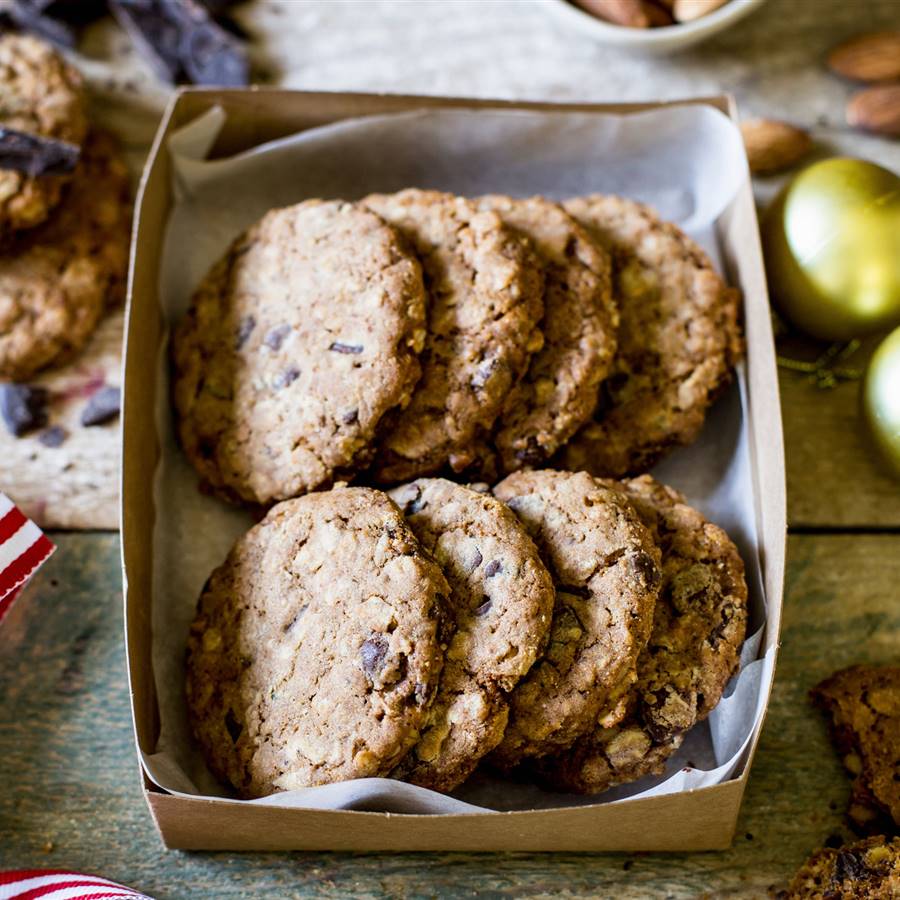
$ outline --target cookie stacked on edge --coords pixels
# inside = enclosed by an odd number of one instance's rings
[[[710,713],[738,665],[746,624],[747,593],[740,556],[726,535],[650,476],[612,481],[644,470],[669,448],[693,440],[740,352],[737,300],[693,241],[637,203],[598,195],[567,202],[494,196],[467,199],[435,191],[411,189],[356,202],[311,200],[269,213],[240,237],[204,279],[173,339],[174,398],[181,444],[207,487],[224,499],[271,511],[235,547],[204,588],[189,641],[188,698],[194,729],[212,770],[245,797],[364,776],[389,776],[446,792],[460,785],[482,761],[500,771],[518,770],[555,789],[593,793],[662,769],[692,726]]]
[[[648,475],[626,483],[598,479],[586,473],[543,470],[511,474],[493,490],[424,477],[385,494],[377,489],[341,486],[278,504],[238,542],[204,587],[188,643],[187,698],[194,731],[212,771],[246,797],[360,777],[392,777],[451,792],[483,761],[504,772],[519,768],[548,787],[591,794],[662,770],[690,728],[714,708],[737,667],[746,625],[747,593],[740,556],[725,534]]]
[[[410,189],[391,195],[372,195],[359,202],[313,200],[271,212],[239,238],[203,281],[174,337],[175,403],[182,446],[207,487],[230,501],[265,506],[346,480],[388,487],[416,477],[439,475],[492,481],[512,472],[552,464],[612,477],[640,474],[672,448],[696,439],[709,406],[728,381],[741,349],[737,299],[696,244],[639,203],[595,195],[559,204],[546,199],[491,196],[470,200],[439,192]]]
[[[32,175],[9,169],[0,170],[0,379],[23,381],[45,367],[64,362],[87,343],[108,306],[123,299],[128,260],[131,211],[127,170],[111,137],[88,127],[80,75],[50,46],[32,37],[9,34],[0,37],[0,81],[3,87],[4,107],[0,122],[3,127],[70,144],[80,149],[80,160],[72,173]]]

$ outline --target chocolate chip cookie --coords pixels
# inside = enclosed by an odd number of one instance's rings
[[[428,296],[428,332],[422,357],[422,376],[410,403],[384,435],[372,473],[378,482],[391,483],[438,472],[448,466],[459,473],[469,466],[499,414],[509,392],[525,372],[531,355],[543,342],[538,326],[543,312],[541,266],[525,240],[506,227],[495,212],[480,211],[473,203],[449,194],[411,189],[392,195],[372,195],[363,202],[397,228],[411,241],[422,261]]]
[[[513,513],[494,497],[443,479],[421,479],[390,492],[421,544],[441,567],[451,588],[448,609],[451,633],[437,696],[420,739],[393,775],[417,784],[442,791],[452,790],[470,775],[482,757],[501,741],[508,718],[507,694],[529,670],[546,644],[554,602],[554,586],[535,546]]]
[[[222,566],[215,570],[204,588],[188,640],[187,699],[194,730],[212,772],[247,797],[355,778],[387,775],[416,741],[436,692],[442,664],[439,629],[449,588],[439,568],[425,556],[396,506],[381,492],[364,488],[338,488],[278,504],[234,546]]]
[[[732,367],[742,354],[738,292],[727,287],[704,252],[675,226],[660,220],[648,207],[619,197],[596,195],[566,201],[563,207],[613,252],[613,292],[620,309],[619,347],[610,376],[602,383],[595,421],[584,427],[560,454],[560,465],[615,477],[647,471],[673,447],[691,443],[700,433],[708,407],[730,380]]]
[[[787,890],[776,893],[777,900],[885,900],[900,897],[900,838],[889,839],[883,836],[876,836],[860,842],[835,849],[824,848],[814,853],[796,874]]]
[[[537,761],[541,778],[560,790],[594,793],[662,771],[668,758],[681,744],[685,734],[696,722],[704,720],[720,700],[724,688],[737,669],[747,621],[747,590],[742,559],[727,534],[685,503],[682,495],[646,476],[621,483],[605,480],[607,486],[623,490],[662,550],[662,584],[656,605],[651,636],[637,663],[637,680],[626,697],[627,716],[613,727],[601,727],[579,739],[568,751]]]
[[[7,34],[0,37],[0,126],[81,145],[85,138],[87,130],[81,75],[47,44],[30,36]],[[0,175],[0,240],[6,239],[15,231],[33,227],[44,221],[60,200],[69,175],[46,175],[35,177],[11,170],[1,170]]]
[[[600,721],[611,727],[626,713],[620,698],[635,679],[636,663],[648,640],[660,582],[660,550],[624,494],[587,474],[545,470],[511,474],[494,488],[494,494],[514,511],[535,542],[554,579],[557,596],[547,651],[511,694],[510,720],[504,739],[488,759],[505,770],[530,757],[541,756],[566,748]]]
[[[88,138],[76,177],[69,186],[64,199],[44,224],[20,233],[0,249],[0,379],[24,380],[44,367],[64,361],[83,346],[94,331],[107,305],[123,299],[128,262],[131,216],[127,170],[111,137],[95,132]]]
[[[611,263],[609,253],[558,204],[540,197],[519,200],[501,196],[489,196],[478,199],[479,208],[496,211],[506,224],[531,239],[545,270],[544,316],[540,326],[544,336],[543,348],[532,357],[527,373],[510,392],[494,435],[500,470],[506,473],[543,464],[590,418],[597,404],[598,386],[610,370],[616,346],[618,314],[611,292]]]
[[[839,671],[815,687],[811,693],[813,701],[830,715],[832,739],[848,770],[854,777],[853,790],[848,811],[848,818],[855,829],[864,834],[897,830],[900,825],[900,667],[858,665]]]
[[[395,230],[367,208],[350,202],[311,200],[269,213],[237,239],[200,285],[174,340],[174,393],[181,441],[187,455],[208,486],[227,499],[264,505],[325,486],[368,462],[372,441],[385,413],[408,402],[420,372],[417,356],[424,343],[424,290],[419,263]]]

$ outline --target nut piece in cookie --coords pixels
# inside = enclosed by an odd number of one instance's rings
[[[565,749],[600,722],[611,727],[626,713],[620,698],[634,681],[637,658],[647,644],[660,583],[660,550],[625,496],[586,473],[541,470],[511,474],[494,488],[494,494],[514,511],[536,544],[554,580],[557,594],[548,649],[511,694],[510,720],[504,739],[488,759],[499,767],[507,770],[528,757],[542,756]]]
[[[387,775],[416,741],[435,695],[443,661],[438,630],[449,589],[440,569],[425,556],[395,505],[381,492],[363,488],[340,488],[277,504],[262,521],[241,538],[205,585],[188,639],[187,700],[193,728],[212,772],[246,798],[353,778]]]
[[[24,380],[42,368],[65,361],[86,344],[108,305],[122,301],[127,273],[131,218],[130,192],[127,169],[111,137],[96,131],[87,140],[80,165],[61,202],[44,224],[20,233],[0,249],[0,378]]]
[[[544,316],[541,322],[544,345],[532,358],[527,372],[510,393],[493,436],[503,473],[543,465],[583,425],[589,421],[596,406],[598,386],[610,371],[616,347],[618,314],[611,290],[611,261],[608,252],[558,204],[540,197],[519,200],[497,195],[478,199],[479,208],[496,211],[506,224],[524,235],[533,243],[545,271]]]
[[[451,589],[447,610],[450,625],[445,661],[438,692],[419,741],[394,772],[394,776],[433,789],[449,791],[464,781],[482,758],[501,741],[508,719],[508,694],[531,667],[546,645],[554,602],[553,582],[534,544],[514,514],[494,497],[442,479],[421,479],[390,492],[422,546],[442,568]]]
[[[81,76],[57,51],[47,44],[33,37],[6,33],[0,39],[0,126],[79,145],[84,141],[87,131]],[[47,175],[36,177],[12,170],[1,170],[0,175],[0,241],[19,230],[31,228],[43,222],[60,200],[69,175]]]
[[[558,789],[592,794],[663,770],[666,761],[681,744],[685,733],[716,706],[728,681],[737,670],[747,622],[747,591],[743,563],[734,544],[723,531],[685,503],[682,495],[646,476],[621,483],[609,481],[604,484],[624,491],[662,550],[662,582],[649,641],[637,663],[637,680],[626,697],[626,717],[613,727],[601,727],[583,737],[565,752],[537,761],[539,776]]]
[[[348,476],[368,461],[375,432],[386,413],[407,403],[421,371],[416,357],[424,342],[424,291],[420,266],[396,231],[367,208],[349,202],[312,200],[268,213],[237,240],[200,285],[174,338],[174,398],[182,447],[205,483],[226,499],[264,505],[305,493]]]
[[[408,189],[395,195],[369,195],[363,202],[402,232],[421,258],[428,296],[428,332],[422,357],[422,376],[409,405],[385,431],[372,473],[378,482],[391,483],[438,472],[449,466],[458,473],[473,464],[511,389],[526,371],[531,355],[543,342],[538,325],[543,313],[543,281],[540,263],[525,240],[505,226],[496,212],[480,211],[471,201],[439,192]]]
[[[613,293],[620,310],[619,348],[611,372],[602,385],[594,422],[584,427],[560,454],[560,465],[615,477],[639,474],[649,469],[671,449],[695,441],[703,425],[707,410],[730,380],[733,366],[742,353],[738,292],[727,287],[701,248],[674,225],[661,221],[647,206],[618,197],[594,195],[566,201],[564,208],[591,231],[595,238],[611,249],[613,256]]]
[[[862,900],[883,900],[900,897],[900,838],[888,839],[881,835],[839,848],[824,848],[814,853],[803,865],[794,877],[787,890],[776,893],[777,900]]]
[[[832,739],[847,769],[854,777],[853,790],[847,816],[855,829],[863,834],[872,834],[883,830],[894,831],[900,826],[900,667],[858,665],[839,671],[810,691],[813,702],[829,714]]]

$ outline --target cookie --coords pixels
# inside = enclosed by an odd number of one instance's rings
[[[881,835],[836,849],[824,848],[814,853],[798,871],[787,890],[776,893],[777,900],[883,900],[900,897],[900,838],[888,839]]]
[[[128,172],[111,137],[95,132],[87,140],[79,169],[63,200],[47,222],[18,235],[0,249],[0,378],[22,381],[48,365],[61,363],[83,347],[95,329],[107,305],[123,300],[127,272],[131,216]]]
[[[900,667],[858,665],[841,670],[819,684],[811,692],[812,700],[830,715],[832,739],[848,771],[855,777],[848,815],[853,828],[866,835],[884,830],[895,831],[900,827]]]
[[[519,200],[501,196],[480,197],[479,207],[497,212],[505,223],[531,240],[545,269],[544,316],[540,326],[545,340],[542,349],[533,355],[527,372],[509,394],[492,440],[499,456],[499,470],[506,473],[543,464],[590,418],[597,404],[598,386],[610,371],[615,350],[619,316],[611,292],[611,262],[609,254],[591,235],[556,203],[540,197]]]
[[[447,610],[451,634],[437,695],[420,739],[393,775],[428,788],[449,791],[465,780],[483,756],[500,743],[508,718],[507,694],[529,670],[546,644],[554,601],[554,586],[535,546],[513,513],[494,497],[443,479],[422,479],[389,492],[392,499],[397,503],[422,546],[442,568],[451,589]]]
[[[680,746],[687,731],[705,718],[718,703],[726,685],[737,670],[747,622],[747,589],[741,557],[727,534],[685,503],[684,496],[646,476],[625,482],[603,482],[624,491],[662,550],[662,584],[656,605],[651,636],[637,663],[637,680],[626,697],[626,717],[615,726],[594,730],[561,754],[538,761],[541,779],[559,790],[594,793],[662,771],[669,756]]]
[[[510,720],[503,740],[489,759],[501,769],[508,769],[529,757],[543,756],[566,748],[601,721],[610,726],[620,720],[625,711],[620,697],[634,681],[637,658],[647,644],[660,582],[660,550],[625,496],[584,472],[541,471],[513,473],[494,488],[494,494],[514,511],[536,544],[553,577],[557,595],[547,651],[511,694]]]
[[[543,312],[541,266],[526,241],[505,226],[495,212],[479,211],[473,203],[449,194],[411,189],[392,195],[371,195],[363,202],[403,232],[421,257],[428,295],[428,332],[422,357],[422,377],[409,405],[385,433],[371,474],[380,483],[392,483],[439,472],[448,466],[460,473],[473,463],[480,445],[498,417],[508,393],[525,372],[531,355],[543,342],[538,326]]]
[[[694,442],[702,427],[707,409],[730,381],[732,368],[742,353],[738,292],[727,287],[702,249],[675,226],[660,220],[648,207],[619,197],[596,195],[566,201],[564,208],[613,251],[613,292],[620,310],[619,347],[611,372],[602,385],[595,420],[580,431],[558,457],[561,467],[618,477],[647,471],[672,448]]]
[[[0,38],[0,126],[81,145],[85,139],[87,128],[81,75],[47,44],[30,36],[7,34]],[[1,170],[0,175],[0,241],[19,230],[31,228],[43,222],[60,200],[65,185],[71,176],[57,175],[34,177],[11,170]]]
[[[396,506],[378,490],[342,487],[278,504],[238,542],[204,587],[188,639],[187,702],[194,730],[212,772],[247,797],[355,778],[387,775],[415,742],[436,693],[442,662],[439,627],[449,589],[440,569],[425,556]]]
[[[419,264],[394,229],[365,207],[348,202],[312,200],[270,212],[236,240],[199,287],[174,340],[174,395],[182,447],[205,483],[226,499],[264,505],[325,486],[366,464],[378,426],[387,412],[408,402],[420,372],[417,356],[424,342],[424,289]]]

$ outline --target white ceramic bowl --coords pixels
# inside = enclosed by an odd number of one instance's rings
[[[672,53],[702,41],[729,27],[761,6],[766,0],[730,0],[716,10],[691,22],[665,27],[643,29],[621,26],[606,22],[584,11],[566,0],[543,0],[545,8],[564,24],[594,38],[597,42],[644,54],[661,54]]]

